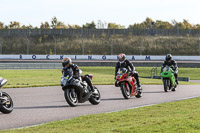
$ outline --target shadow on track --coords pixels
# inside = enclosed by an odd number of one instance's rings
[[[101,99],[101,101],[105,101],[118,100],[126,100],[123,98],[108,98],[106,99]]]
[[[61,106],[40,106],[26,107],[14,107],[14,109],[38,109],[45,108],[43,109],[48,108],[62,108],[71,107],[68,105],[65,105]]]
[[[17,110],[18,109],[41,109],[54,108],[70,108],[68,107],[73,108],[71,106],[67,105],[63,105],[61,106],[39,106],[25,107],[15,107],[13,108]],[[77,107],[80,106],[88,106],[91,104],[86,104],[82,105],[81,104],[77,105]]]
[[[148,92],[142,92],[145,93],[167,93],[163,91],[150,91]]]

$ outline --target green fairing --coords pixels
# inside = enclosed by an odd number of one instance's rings
[[[163,67],[163,71],[161,73],[162,80],[164,78],[168,78],[172,81],[171,82],[173,86],[175,82],[175,77],[173,73],[175,72],[168,66],[167,65],[164,69]],[[169,71],[164,71],[164,70],[168,70]]]

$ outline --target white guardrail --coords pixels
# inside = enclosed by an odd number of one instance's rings
[[[69,57],[73,60],[117,60],[118,56],[116,55],[0,55],[0,59],[3,60],[62,60],[64,58]],[[132,60],[144,60],[154,61],[165,60],[165,55],[161,56],[147,55],[138,56],[140,55],[127,55],[127,59]],[[183,61],[200,61],[200,56],[173,56],[173,59]]]

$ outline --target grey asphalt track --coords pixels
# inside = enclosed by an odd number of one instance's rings
[[[200,85],[179,85],[177,92],[164,92],[162,85],[143,85],[143,98],[136,98],[134,97],[128,100],[124,99],[121,93],[120,88],[117,88],[112,85],[98,85],[102,98],[100,105],[92,105],[88,102],[84,103],[80,103],[77,107],[70,107],[67,103],[64,98],[64,94],[60,86],[50,87],[23,88],[4,89],[4,91],[8,93],[12,98],[14,102],[14,111],[10,114],[4,114],[0,113],[0,130],[4,129],[8,129],[17,128],[35,125],[46,123],[51,121],[68,119],[80,116],[87,114],[95,114],[105,112],[109,112],[121,110],[138,107],[139,106],[143,106],[173,101],[187,98],[198,97],[200,96]]]

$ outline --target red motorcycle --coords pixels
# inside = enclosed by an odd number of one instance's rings
[[[118,87],[119,86],[120,86],[122,93],[125,99],[129,99],[130,97],[135,96],[137,98],[143,97],[142,96],[142,92],[141,88],[139,91],[137,88],[137,86],[135,78],[131,76],[131,75],[127,70],[126,68],[121,68],[119,73],[118,73],[116,77]]]

